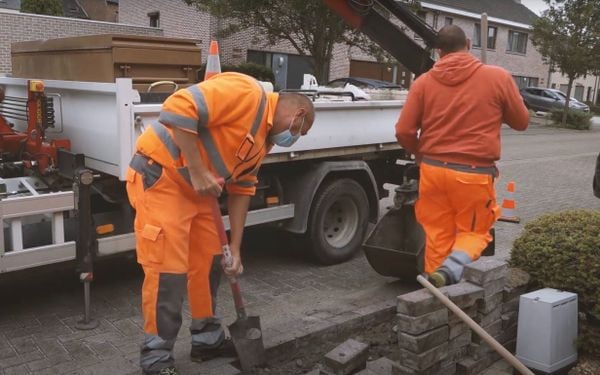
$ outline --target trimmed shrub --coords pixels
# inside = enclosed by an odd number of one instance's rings
[[[591,123],[592,114],[583,112],[584,111],[569,110],[567,114],[567,122],[565,127],[570,129],[583,130],[589,130]],[[562,126],[563,109],[553,109],[551,112],[551,118],[555,125]]]
[[[600,117],[600,104],[594,104],[591,102],[586,102],[586,103],[590,108],[590,112],[594,114],[595,115],[599,115]]]
[[[573,292],[578,294],[580,318],[580,332],[579,343],[581,350],[593,355],[600,356],[600,211],[576,210],[545,215],[527,224],[521,236],[514,242],[510,262],[511,266],[521,268],[530,274],[533,286],[554,288]]]

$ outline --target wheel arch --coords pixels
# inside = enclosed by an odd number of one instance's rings
[[[379,210],[379,196],[375,178],[368,164],[363,161],[330,161],[326,162],[314,163],[309,167],[300,170],[292,176],[288,176],[282,183],[284,187],[286,201],[295,205],[295,217],[281,228],[297,234],[302,234],[306,232],[308,227],[308,222],[313,202],[317,193],[323,184],[335,179],[346,178],[350,178],[358,182],[363,188],[367,196],[369,204],[369,221],[373,223],[377,221]]]

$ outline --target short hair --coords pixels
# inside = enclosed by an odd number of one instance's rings
[[[284,92],[279,94],[279,101],[282,105],[293,107],[294,109],[299,108],[305,108],[307,112],[307,119],[310,123],[314,122],[315,114],[314,106],[312,100],[306,95],[299,93]]]
[[[440,49],[442,53],[446,54],[455,52],[459,51],[463,49],[467,46],[467,40],[466,36],[464,32],[459,26],[453,25],[447,25],[439,29],[435,45],[436,48]]]

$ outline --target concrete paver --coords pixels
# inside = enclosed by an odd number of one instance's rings
[[[82,312],[82,289],[71,265],[33,270],[0,276],[0,375],[15,374],[137,374],[138,351],[142,335],[142,321],[140,315],[141,272],[132,258],[121,257],[99,262],[92,289],[93,315],[101,321],[99,327],[91,331],[78,331],[74,327]],[[286,237],[263,231],[253,231],[247,239],[244,252],[246,272],[241,282],[250,313],[260,315],[266,336],[284,335],[304,329],[307,325],[319,323],[320,319],[335,319],[372,304],[418,288],[415,283],[405,283],[381,276],[374,272],[362,254],[344,264],[324,268],[309,262],[301,250],[294,250]],[[527,222],[546,212],[574,208],[600,209],[600,200],[593,197],[591,190],[593,167],[600,148],[600,122],[589,132],[536,127],[524,134],[503,130],[503,160],[499,165],[502,175],[498,185],[499,202],[503,195],[502,186],[513,179],[517,184],[517,210],[523,221],[520,225],[500,223],[496,226],[498,258],[508,258],[513,241]],[[200,365],[189,362],[189,311],[186,306],[183,325],[176,347],[176,358],[185,374],[224,366],[227,361]],[[222,285],[219,294],[220,311],[227,323],[234,320],[233,304],[227,285]],[[381,206],[391,205],[391,199],[386,199]]]

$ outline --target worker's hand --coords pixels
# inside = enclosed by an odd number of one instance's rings
[[[242,264],[240,255],[234,254],[232,254],[231,261],[229,265],[227,264],[223,264],[225,274],[228,276],[231,276],[235,277],[240,276],[243,272],[243,266]]]
[[[195,173],[190,172],[190,176],[192,184],[194,188],[199,194],[206,195],[211,195],[215,197],[220,197],[222,190],[222,186],[217,179],[210,171],[206,169]]]

